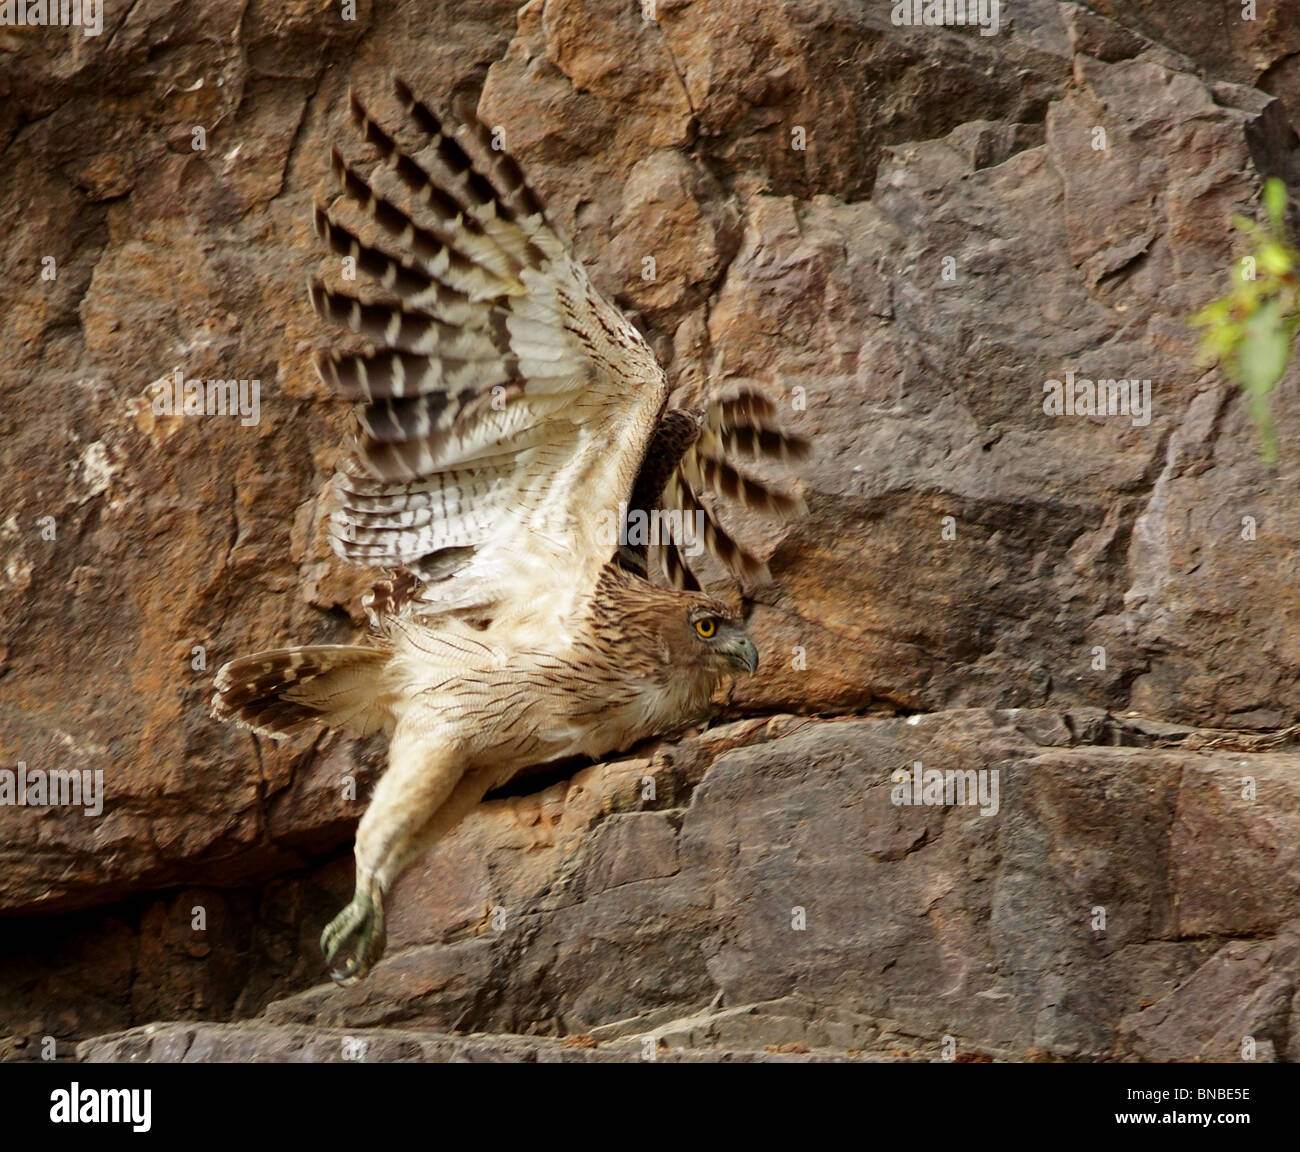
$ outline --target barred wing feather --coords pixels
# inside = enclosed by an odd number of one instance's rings
[[[374,284],[368,294],[314,280],[309,295],[319,315],[364,339],[364,347],[322,354],[316,363],[323,381],[358,406],[355,451],[334,480],[339,503],[330,523],[335,550],[356,564],[407,569],[428,582],[421,595],[430,611],[557,609],[591,590],[614,549],[603,512],[627,497],[666,397],[665,377],[639,333],[594,287],[545,218],[540,202],[507,152],[494,150],[488,130],[475,121],[455,136],[400,82],[396,94],[423,145],[410,152],[373,119],[354,95],[350,100],[352,118],[381,161],[368,177],[336,152],[331,166],[343,192],[342,203],[315,209],[315,229],[334,253],[351,260]]]

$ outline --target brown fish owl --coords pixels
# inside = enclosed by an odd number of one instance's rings
[[[333,153],[343,200],[315,212],[316,230],[331,250],[375,282],[365,295],[311,283],[310,298],[320,316],[356,334],[350,348],[317,357],[322,380],[358,408],[350,457],[337,476],[330,530],[337,553],[356,564],[393,570],[365,600],[374,633],[366,645],[301,647],[257,653],[226,664],[217,675],[214,714],[275,737],[314,725],[389,736],[389,761],[356,833],[356,895],[321,936],[332,977],[350,983],[365,975],[384,952],[384,896],[407,866],[494,790],[525,767],[579,755],[599,757],[703,718],[724,678],[757,669],[757,652],[736,612],[702,591],[687,562],[697,543],[742,580],[761,579],[763,567],[722,530],[708,510],[715,494],[776,516],[792,514],[799,502],[739,470],[736,458],[797,458],[807,443],[777,428],[775,402],[751,387],[720,389],[689,407],[669,407],[666,376],[638,331],[594,287],[552,227],[516,164],[482,125],[472,121],[453,133],[400,82],[395,88],[417,146],[403,147],[351,97],[352,118],[379,159],[368,175]],[[678,531],[668,540],[636,534],[652,517]]]

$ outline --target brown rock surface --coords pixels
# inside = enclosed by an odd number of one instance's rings
[[[1262,1059],[1296,1059],[1297,757],[1291,752],[1155,747],[1166,725],[1252,733],[1293,724],[1300,701],[1296,366],[1274,397],[1283,458],[1267,468],[1240,396],[1196,362],[1188,314],[1222,290],[1234,247],[1227,215],[1251,209],[1261,174],[1296,175],[1300,26],[1281,4],[1253,25],[1191,0],[1025,1],[997,34],[891,26],[886,3],[659,0],[655,23],[615,0],[362,4],[349,24],[333,4],[145,0],[106,8],[101,38],[51,28],[0,43],[0,218],[13,221],[0,248],[0,448],[8,494],[0,513],[0,768],[104,770],[104,813],[0,807],[0,1055],[24,1056],[44,1034],[69,1042],[161,1018],[224,1021],[265,1014],[265,1034],[185,1025],[151,1039],[92,1043],[85,1053],[324,1053],[330,1028],[400,1023],[413,1037],[372,1051],[444,1059],[464,1042],[424,1032],[591,1033],[601,1046],[660,1029],[671,1050],[765,1054],[766,1045],[931,1056],[948,1034],[965,1050],[1020,1060],[1031,1047],[1063,1057],[1229,1058],[1250,1033]],[[349,838],[383,749],[333,737],[271,746],[208,720],[211,673],[232,654],[281,642],[341,642],[358,634],[364,574],[344,569],[322,542],[323,495],[346,419],[315,383],[308,352],[321,339],[302,288],[320,258],[307,217],[345,123],[349,82],[387,114],[391,73],[445,108],[466,97],[501,129],[599,285],[637,318],[675,381],[758,377],[791,397],[791,421],[814,440],[805,517],[769,544],[773,577],[751,613],[764,667],[732,697],[729,717],[906,709],[921,719],[728,726],[490,803],[400,886],[389,959],[360,990],[323,989],[315,937],[350,885]],[[999,769],[1005,790],[997,817],[889,805],[888,772],[929,756],[942,768]],[[260,421],[154,417],[146,388],[179,368],[188,376],[259,379]],[[1042,385],[1065,373],[1151,379],[1152,420],[1044,415]],[[554,1043],[483,1040],[480,1058],[552,1058]],[[793,905],[807,908],[807,932],[788,929]]]
[[[320,986],[274,1001],[244,1030],[184,1025],[95,1039],[78,1049],[86,1059],[168,1058],[178,1042],[189,1059],[285,1058],[287,1036],[320,1058],[339,1059],[339,1038],[382,1028],[441,1037],[433,1048],[375,1049],[374,1059],[477,1059],[447,1033],[477,1033],[476,1045],[518,1054],[500,1035],[592,1036],[606,1058],[640,1059],[647,1041],[654,1052],[735,1054],[797,1044],[822,1057],[909,1055],[940,1060],[945,1036],[955,1053],[1002,1059],[1234,1059],[1247,1036],[1261,1061],[1297,1056],[1295,894],[1300,881],[1300,754],[1154,747],[1152,735],[1096,710],[978,710],[888,719],[820,721],[792,717],[728,726],[646,758],[598,764],[535,794],[487,803],[398,886],[388,959],[355,989]],[[997,773],[987,815],[977,806],[896,805],[892,775],[919,762],[931,769]],[[1242,796],[1243,772],[1255,780],[1254,799]],[[1239,892],[1231,877],[1250,877],[1249,893]]]

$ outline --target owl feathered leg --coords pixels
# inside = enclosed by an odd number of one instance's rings
[[[353,899],[325,929],[320,942],[332,979],[345,986],[358,983],[382,957],[386,942],[385,899],[393,884],[413,861],[475,808],[494,782],[485,773],[465,770],[466,747],[449,738],[444,726],[410,713],[397,723],[390,748],[389,764],[358,827],[355,846],[356,884]]]

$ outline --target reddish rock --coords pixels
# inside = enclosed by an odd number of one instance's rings
[[[595,1036],[595,1059],[621,1020],[735,1054],[788,1045],[923,1054],[946,1030],[973,1056],[1195,1058],[1255,1028],[1264,1058],[1295,1059],[1294,1022],[1282,1006],[1297,874],[1290,754],[1159,748],[1150,733],[1189,727],[1253,734],[1291,724],[1300,705],[1295,476],[1300,370],[1293,365],[1273,398],[1282,460],[1266,467],[1240,395],[1196,360],[1190,313],[1222,291],[1237,248],[1228,215],[1253,210],[1262,174],[1297,177],[1300,27],[1282,4],[1254,23],[1192,0],[1024,1],[998,34],[892,26],[886,4],[659,0],[654,21],[616,0],[359,4],[356,22],[319,3],[250,5],[236,21],[214,0],[107,6],[100,38],[48,29],[0,38],[0,215],[11,223],[0,259],[5,368],[0,438],[8,495],[0,515],[0,767],[104,771],[103,813],[0,807],[1,1049],[10,1056],[159,1018],[296,1020],[309,1029],[336,1018]],[[394,958],[357,991],[304,990],[322,975],[314,940],[349,888],[348,844],[384,749],[339,737],[263,743],[208,719],[212,672],[234,654],[286,642],[346,642],[359,634],[365,573],[344,568],[323,541],[329,481],[349,416],[316,383],[309,354],[326,337],[304,301],[304,280],[324,259],[308,224],[334,142],[349,150],[348,84],[390,117],[393,72],[443,109],[468,99],[507,139],[600,287],[636,316],[676,385],[754,377],[787,398],[789,425],[813,439],[804,516],[756,540],[775,578],[749,606],[762,670],[729,697],[724,718],[758,718],[495,799],[403,882],[392,915]],[[887,768],[913,759],[923,754],[1011,774],[999,822],[893,808],[879,797]],[[260,381],[259,422],[153,414],[148,386],[175,373]],[[1045,415],[1042,386],[1065,374],[1151,380],[1151,420]],[[217,1054],[260,1041],[184,1030],[88,1053]],[[762,720],[773,713],[837,714],[931,712],[915,727]],[[297,1031],[266,1040],[278,1057],[318,1042]],[[982,728],[965,709],[1031,709]],[[822,938],[785,931],[798,900]],[[1086,927],[1094,902],[1112,910],[1104,939]],[[384,1058],[451,1051],[414,1040]]]

